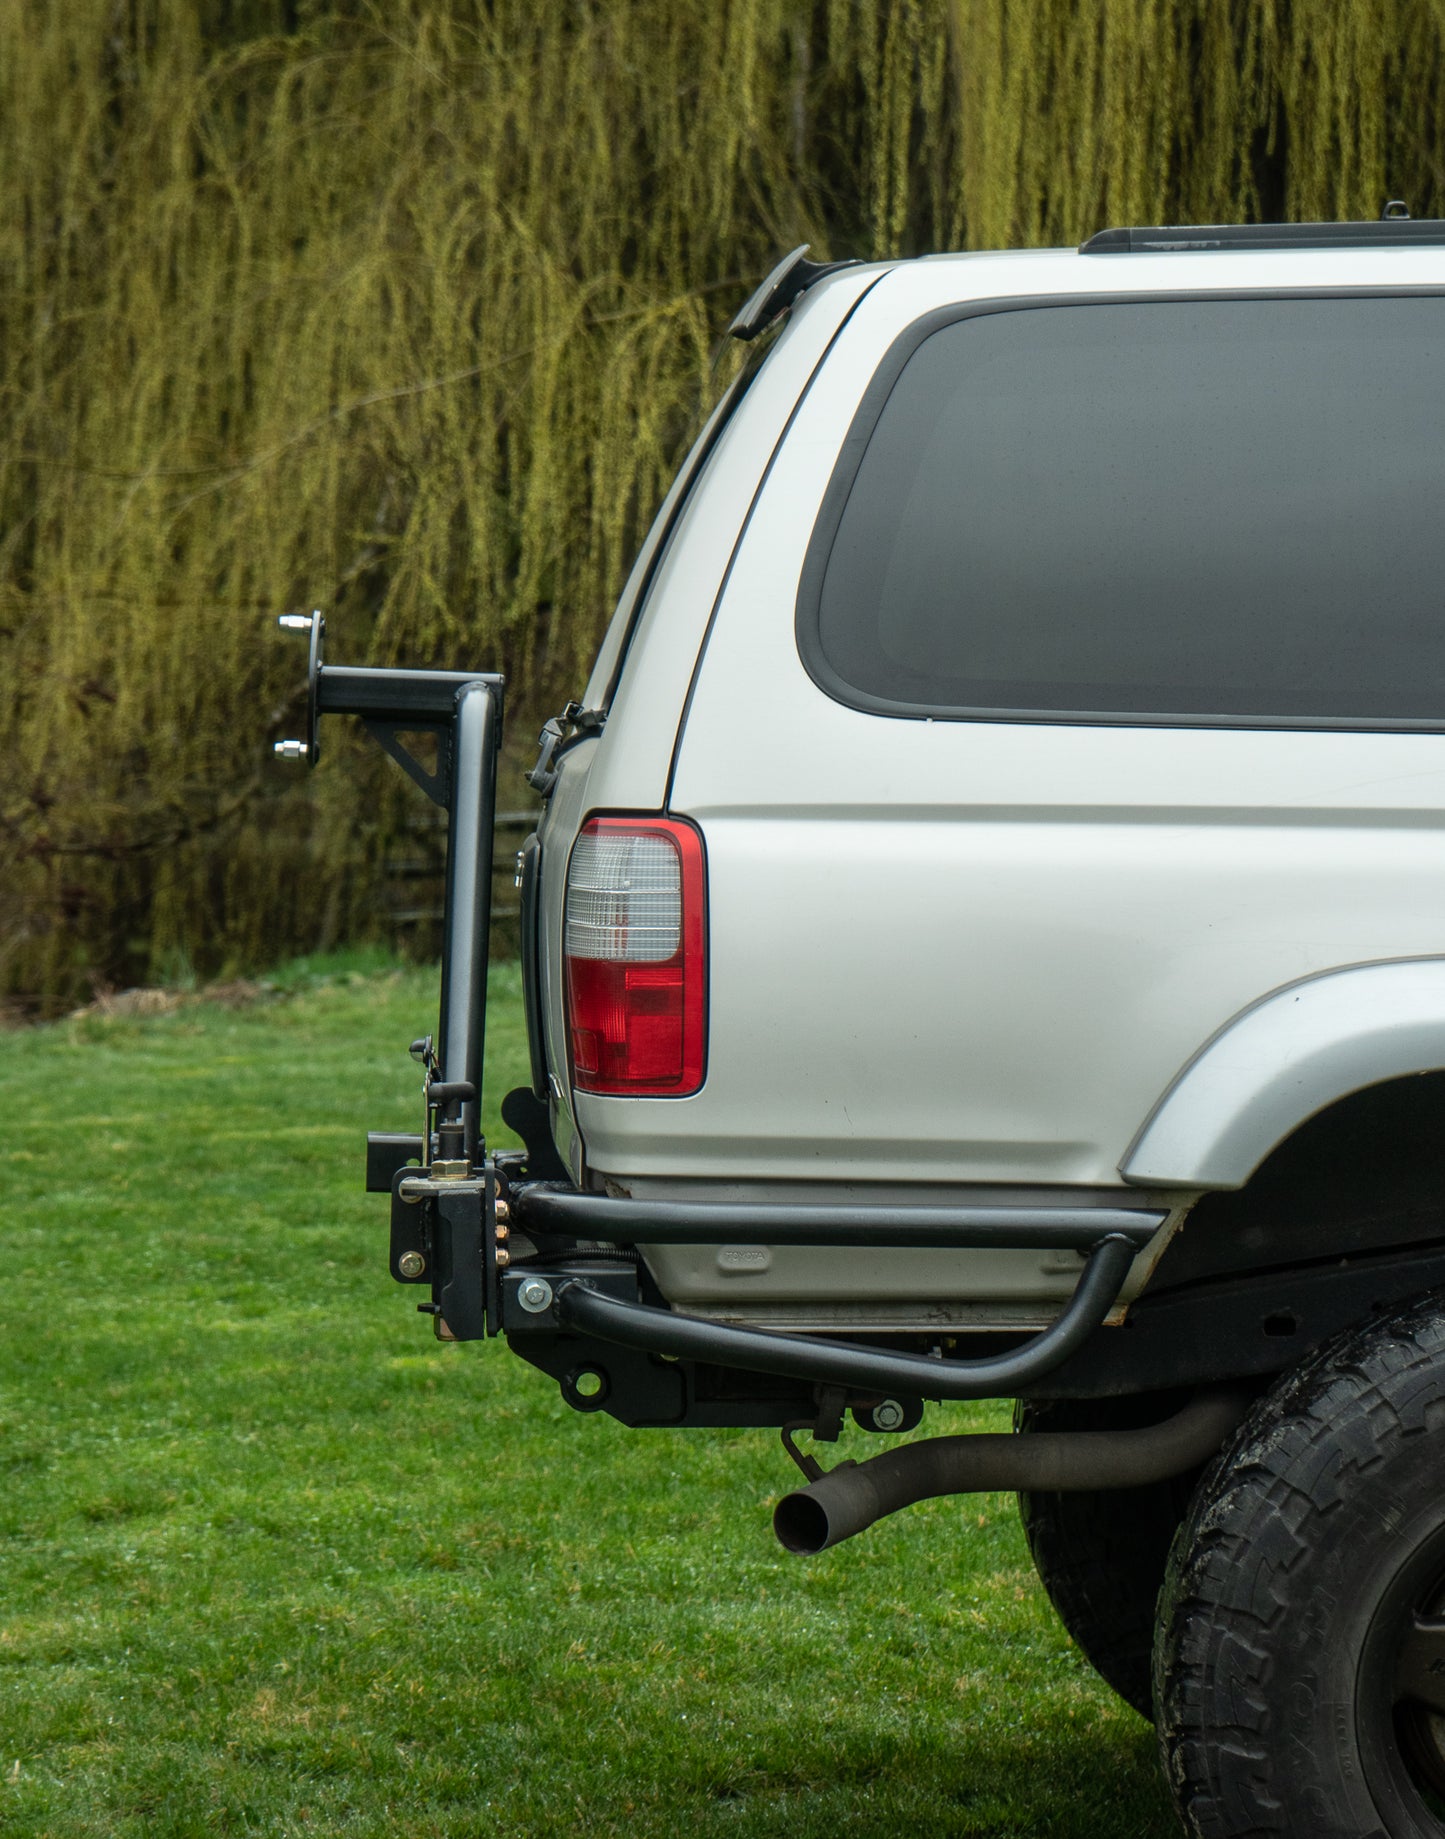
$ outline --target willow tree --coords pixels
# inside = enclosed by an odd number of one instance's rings
[[[274,612],[324,605],[336,650],[357,659],[499,666],[512,679],[512,735],[578,683],[640,530],[729,358],[716,349],[727,315],[780,249],[805,240],[830,256],[1073,241],[1107,222],[1373,216],[1387,194],[1442,209],[1442,0],[557,0],[347,0],[329,7],[300,0],[8,0],[0,20],[0,632],[0,991],[54,1007],[95,979],[136,980],[184,957],[208,970],[374,929],[390,792],[340,744],[305,787],[267,763],[268,742],[294,721],[296,658],[271,638]]]

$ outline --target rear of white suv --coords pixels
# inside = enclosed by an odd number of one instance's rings
[[[1127,1702],[1157,1722],[1169,1786],[1191,1834],[1445,1839],[1445,952],[1445,224],[1381,223],[1105,231],[1078,250],[825,266],[786,257],[733,325],[761,344],[695,444],[639,556],[583,698],[548,726],[533,781],[549,801],[520,873],[532,1081],[502,1104],[526,1150],[488,1154],[479,1129],[492,819],[502,682],[479,674],[326,667],[312,621],[310,738],[283,746],[314,760],[319,713],[357,713],[451,818],[441,1033],[412,1045],[424,1068],[424,1131],[369,1139],[368,1185],[391,1193],[391,1271],[448,1340],[501,1334],[576,1407],[637,1427],[774,1426],[804,1478],[774,1515],[785,1548],[812,1555],[921,1498],[1013,1489],[1040,1577],[1082,1651]],[[910,1431],[936,1401],[1014,1398],[1017,1435],[926,1437],[826,1471],[795,1437]],[[434,773],[397,739],[420,726],[438,738]]]
[[[680,1194],[694,1180],[754,1192],[1019,1190],[1119,1197],[1132,1143],[1178,1073],[1215,1033],[1270,990],[1347,965],[1436,952],[1445,870],[1435,828],[1445,797],[1445,654],[1431,628],[1441,399],[1426,383],[1442,325],[1440,252],[1390,249],[1370,257],[1336,251],[937,258],[892,269],[855,300],[772,452],[752,451],[755,496],[721,495],[714,519],[734,540],[702,584],[681,552],[653,584],[602,739],[565,760],[545,848],[561,858],[586,808],[619,804],[619,782],[701,833],[708,886],[707,1080],[688,1097],[632,1098],[577,1080],[573,1172],[639,1194]],[[666,1295],[738,1319],[850,1323],[936,1322],[949,1304],[969,1319],[1044,1320],[1077,1276],[1077,1261],[997,1250],[896,1256],[779,1250],[740,1273],[696,1252],[659,1248],[647,1257]],[[672,744],[666,772],[637,773],[630,681],[655,698],[648,648],[672,645],[685,624],[694,666],[648,713]],[[1187,1160],[1149,1170],[1147,1189],[1166,1205],[1208,1184]],[[551,1065],[566,1067],[562,953],[549,947]],[[714,523],[707,472],[687,515]]]

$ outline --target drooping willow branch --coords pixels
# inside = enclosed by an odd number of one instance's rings
[[[784,248],[808,240],[822,257],[1075,241],[1105,223],[1369,215],[1399,195],[1420,215],[1445,209],[1442,20],[1432,0],[584,0],[544,7],[531,0],[248,0],[204,10],[185,0],[13,0],[0,14],[0,600],[0,749],[20,826],[0,870],[0,986],[73,999],[88,973],[127,983],[182,949],[200,966],[252,963],[379,925],[378,879],[396,806],[386,781],[328,770],[288,791],[256,766],[285,711],[296,660],[269,642],[265,612],[326,604],[334,646],[357,658],[497,665],[510,675],[510,730],[520,746],[546,709],[577,689],[633,550],[711,393],[716,342],[732,308]],[[74,852],[65,878],[20,843],[92,836],[95,811],[123,811],[147,850]],[[223,826],[173,828],[177,809],[221,809],[239,798]],[[14,901],[24,904],[24,935],[2,936]]]

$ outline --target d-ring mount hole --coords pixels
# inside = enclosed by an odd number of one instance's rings
[[[580,1411],[592,1411],[600,1408],[605,1402],[610,1390],[610,1379],[605,1369],[583,1364],[569,1371],[562,1382],[563,1395],[572,1407]]]

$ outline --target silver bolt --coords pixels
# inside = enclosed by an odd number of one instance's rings
[[[282,629],[309,633],[312,629],[315,615],[289,614],[283,614],[278,617],[278,624]]]
[[[494,1211],[495,1222],[500,1226],[507,1224],[510,1220],[510,1206],[506,1200],[499,1199],[495,1202]]]
[[[425,1259],[421,1253],[415,1250],[407,1250],[398,1257],[398,1269],[403,1276],[409,1279],[419,1277],[424,1271],[426,1267]]]
[[[887,1432],[897,1430],[905,1420],[904,1406],[896,1400],[886,1399],[872,1409],[872,1419],[874,1426],[880,1431]]]
[[[551,1305],[553,1298],[552,1288],[545,1280],[533,1277],[522,1283],[518,1291],[518,1299],[523,1309],[532,1313],[540,1313],[546,1311]]]
[[[495,1261],[498,1269],[506,1269],[511,1263],[511,1254],[505,1246],[498,1246],[495,1253]]]
[[[285,739],[274,743],[273,751],[277,757],[290,761],[305,761],[308,757],[309,751],[307,742],[295,739]]]

